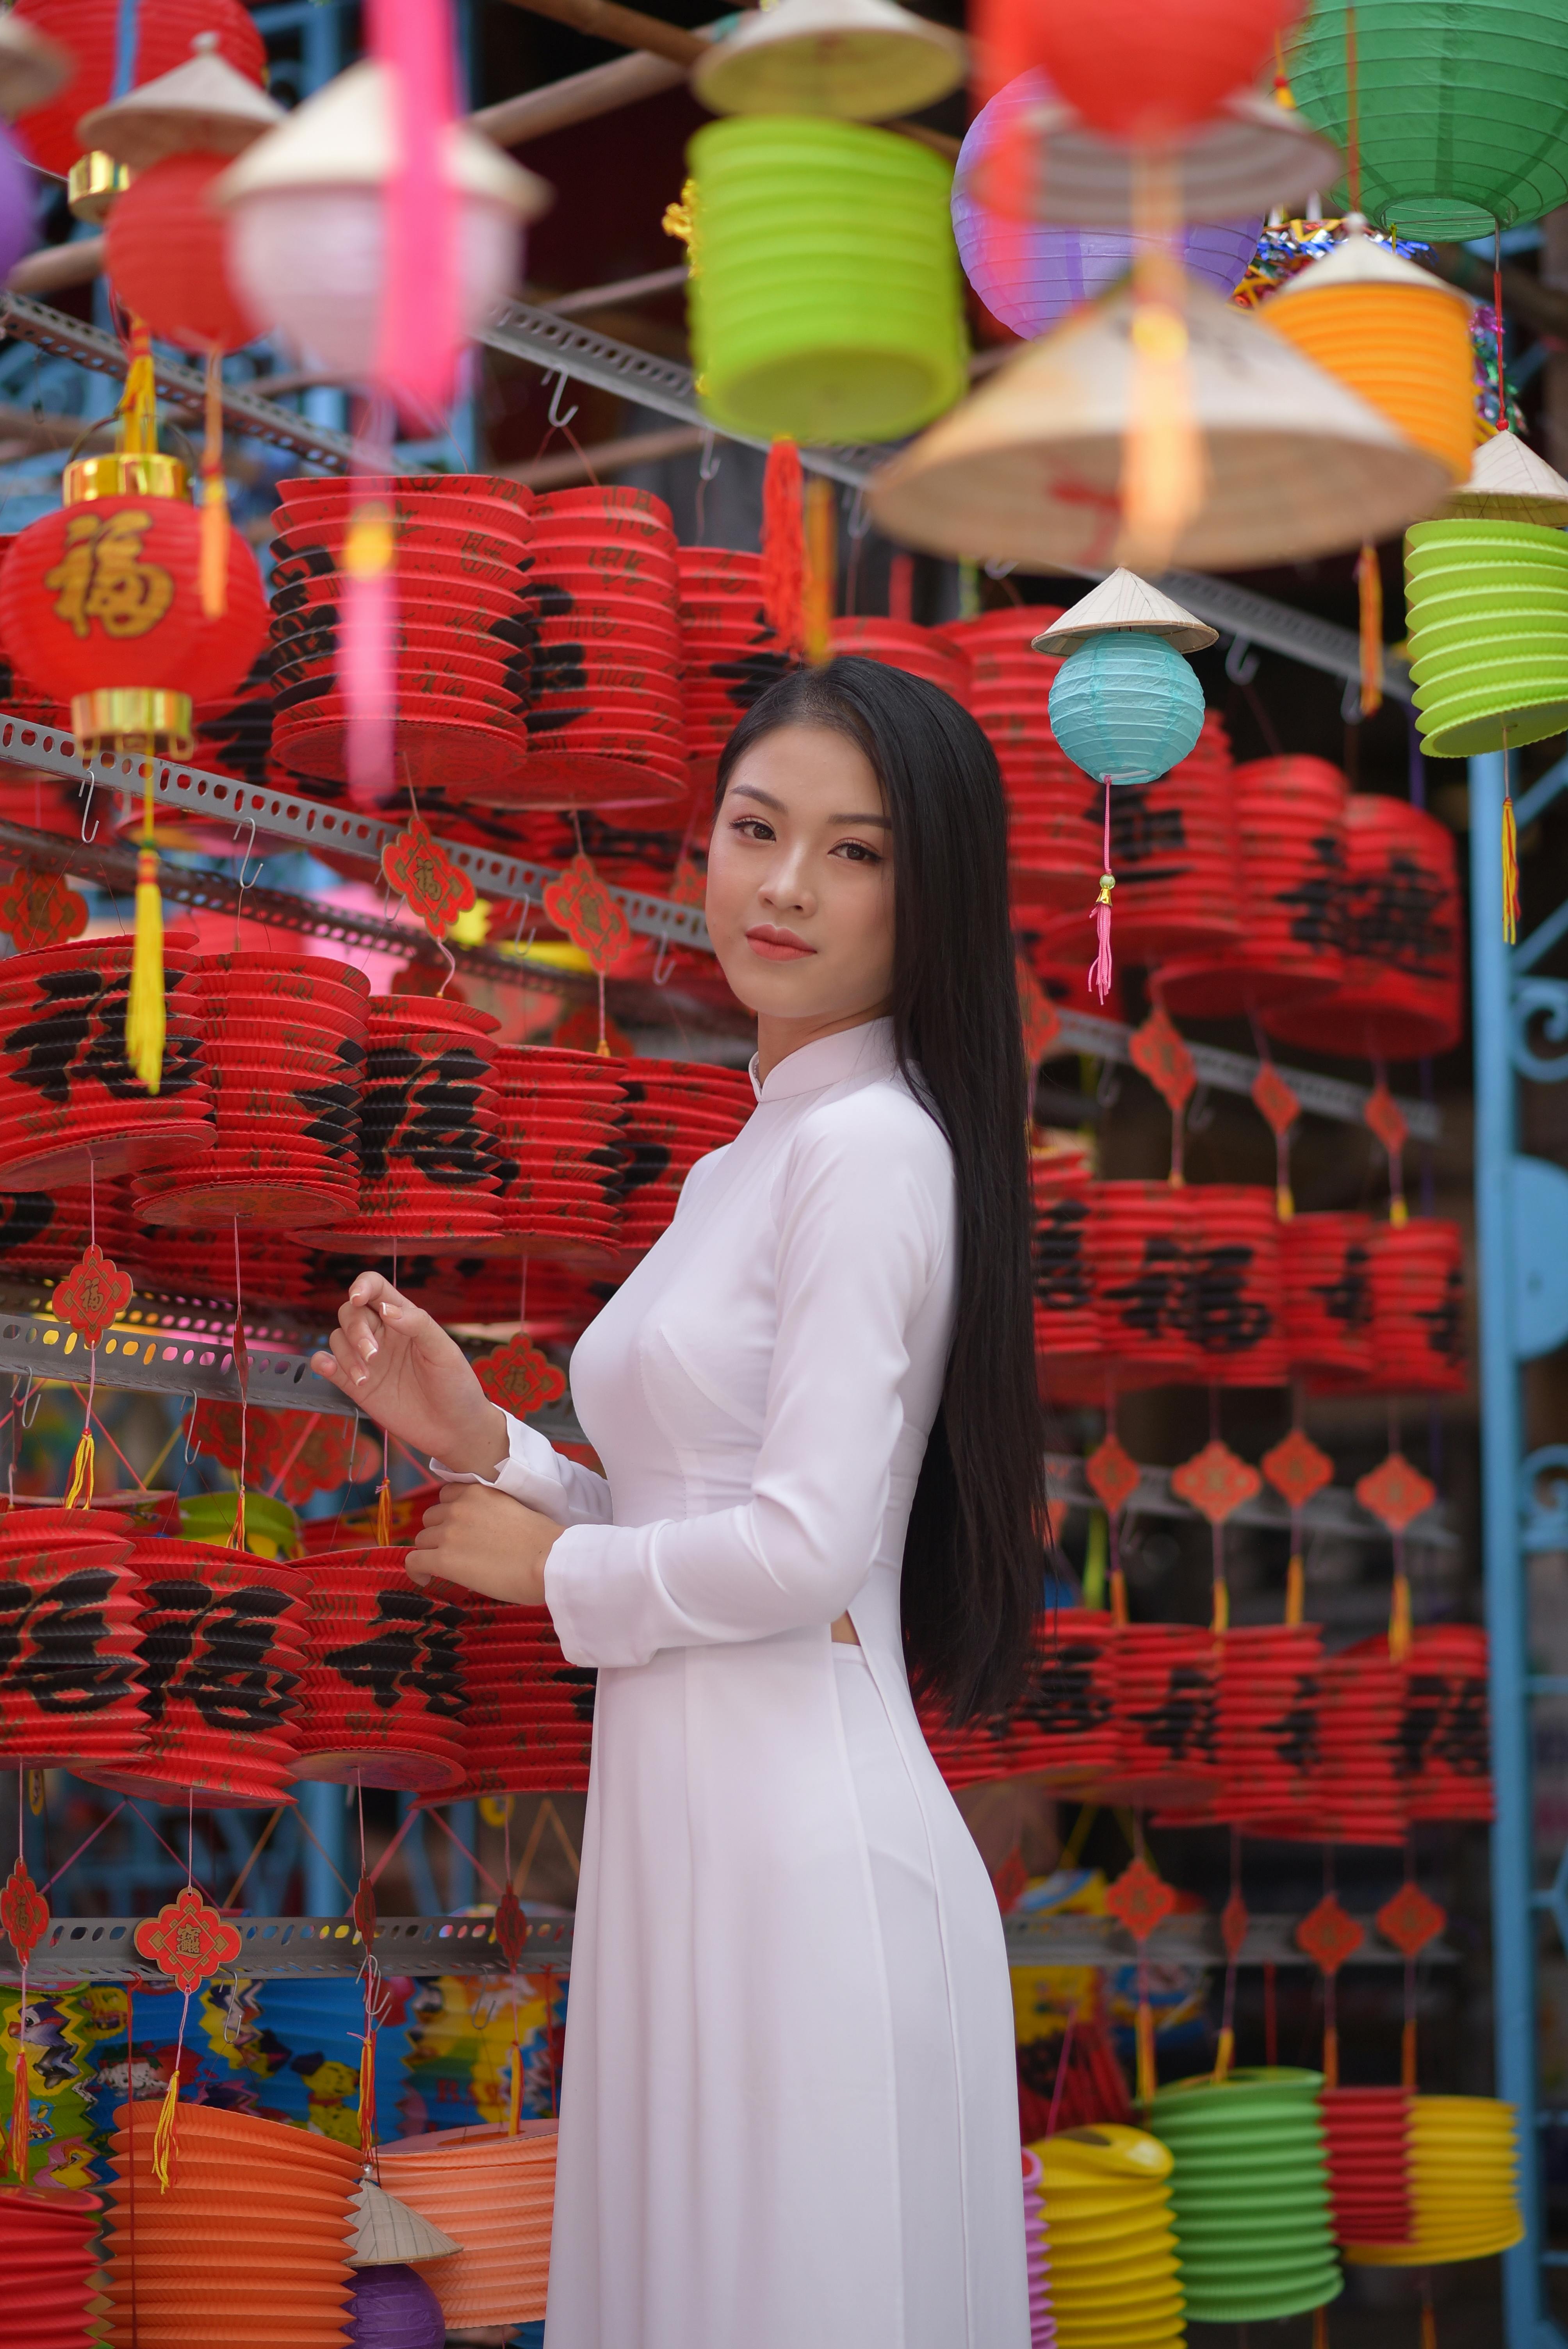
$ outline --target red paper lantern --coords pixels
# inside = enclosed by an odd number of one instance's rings
[[[1029,49],[1028,62],[1044,68],[1060,95],[1095,129],[1115,139],[1165,140],[1210,117],[1226,97],[1254,80],[1273,53],[1275,36],[1299,13],[1301,0],[1188,0],[1177,8],[1165,0],[1101,0],[1090,10],[1051,1],[1031,8],[1020,31]]]
[[[1297,1215],[1280,1226],[1286,1343],[1292,1369],[1366,1377],[1372,1368],[1372,1302],[1370,1271],[1374,1230],[1371,1217],[1355,1211]]]
[[[1411,2095],[1400,2087],[1325,2087],[1319,2095],[1336,2239],[1341,2244],[1408,2242],[1413,2227],[1408,2137]]]
[[[1490,1822],[1493,1810],[1490,1753],[1487,1634],[1478,1626],[1450,1624],[1422,1627],[1414,1632],[1406,1683],[1400,1752],[1407,1775],[1408,1808],[1412,1818]]]
[[[968,660],[962,649],[944,632],[909,621],[873,616],[836,617],[830,626],[833,655],[857,655],[882,662],[933,683],[966,706],[969,689]]]
[[[1093,904],[1102,864],[1102,828],[1098,801],[1091,809],[1082,773],[1059,748],[1048,725],[1048,693],[1061,661],[1032,651],[1032,639],[1061,614],[1057,607],[1030,605],[995,611],[944,625],[933,632],[965,657],[969,678],[967,703],[995,751],[1007,805],[1009,879],[1012,896],[1020,908],[1083,908],[1085,939],[1088,939],[1088,908]],[[1082,957],[1069,954],[1074,992],[1082,995],[1092,941]]]
[[[26,149],[43,170],[65,178],[83,150],[76,125],[84,115],[109,101],[115,80],[123,0],[21,0],[14,14],[60,45],[76,61],[76,74],[46,104],[17,118],[16,126]],[[216,54],[259,87],[267,68],[263,41],[248,10],[236,0],[146,0],[135,13],[137,45],[129,79],[132,87],[150,81],[190,61],[195,38],[207,31],[217,35]]]
[[[1188,1327],[1201,1359],[1200,1375],[1207,1381],[1236,1387],[1283,1384],[1288,1370],[1283,1308],[1279,1226],[1274,1192],[1263,1186],[1205,1184],[1179,1194],[1185,1205]]]
[[[236,293],[226,263],[226,221],[208,202],[209,187],[232,163],[232,156],[183,151],[170,156],[138,173],[110,212],[107,227],[106,270],[122,302],[159,338],[193,351],[236,350],[263,331]]]

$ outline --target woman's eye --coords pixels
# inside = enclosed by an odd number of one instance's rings
[[[877,864],[882,861],[881,856],[866,843],[856,841],[841,843],[835,853],[843,855],[847,860]]]
[[[748,838],[771,841],[775,836],[771,827],[762,819],[753,816],[747,816],[737,820],[732,827],[734,831]]]

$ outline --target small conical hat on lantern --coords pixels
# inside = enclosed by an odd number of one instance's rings
[[[724,113],[790,113],[870,121],[925,108],[951,92],[965,78],[965,45],[954,30],[914,15],[892,0],[778,0],[778,5],[742,16],[734,33],[712,45],[692,69],[694,94],[713,111]]]
[[[178,152],[237,154],[285,119],[284,109],[259,87],[232,67],[216,50],[216,35],[197,35],[191,59],[81,117],[77,127],[85,150],[106,151],[136,172]]]
[[[377,61],[365,58],[340,74],[245,151],[212,187],[213,200],[225,205],[260,192],[289,189],[386,185],[394,166],[395,143],[387,67]],[[447,127],[446,170],[449,181],[461,194],[504,205],[523,220],[538,216],[552,200],[548,183],[521,167],[485,137],[457,122]]]
[[[1093,636],[1116,633],[1137,633],[1160,636],[1185,655],[1208,647],[1217,640],[1218,631],[1184,609],[1135,573],[1124,568],[1116,570],[1031,641],[1033,649],[1045,654],[1066,656],[1077,650]]]
[[[8,13],[0,18],[0,113],[9,119],[36,109],[65,85],[74,69],[74,62],[67,51],[22,18]]]
[[[867,496],[877,527],[899,543],[957,557],[1010,559],[1049,568],[1098,570],[1117,562],[1124,443],[1134,404],[1133,295],[1126,285],[1078,311],[1018,356],[872,478]],[[1451,476],[1437,457],[1408,441],[1389,421],[1253,317],[1189,277],[1183,295],[1190,336],[1188,390],[1204,468],[1202,503],[1173,548],[1172,563],[1208,569],[1257,567],[1381,540],[1437,510]]]
[[[1169,193],[1181,222],[1237,221],[1295,205],[1315,190],[1331,185],[1344,169],[1339,150],[1296,110],[1247,89],[1227,98],[1212,117],[1185,131],[1169,148]],[[1054,96],[1024,111],[1022,125],[1037,143],[1038,169],[1019,175],[1018,185],[1028,217],[1064,226],[1132,228],[1138,218],[1136,185],[1141,166],[1137,149],[1093,130],[1068,103]],[[1008,191],[1008,176],[981,160],[979,170],[959,177],[957,193],[1009,212],[1019,207]]]
[[[1442,510],[1445,516],[1521,523],[1550,527],[1568,525],[1568,482],[1509,429],[1489,438],[1476,451],[1468,481],[1450,494]]]
[[[462,2245],[366,2176],[361,2182],[351,2202],[354,2230],[346,2254],[348,2265],[360,2269],[444,2259],[461,2251]]]

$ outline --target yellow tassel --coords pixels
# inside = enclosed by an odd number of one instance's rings
[[[1234,2034],[1233,2027],[1225,2026],[1220,2031],[1212,2076],[1214,2085],[1223,2085],[1227,2080],[1233,2061],[1234,2048]]]
[[[1408,1575],[1401,1570],[1395,1575],[1388,1637],[1389,1656],[1394,1662],[1403,1662],[1408,1659],[1412,1640],[1411,1592]]]
[[[1294,1550],[1288,1565],[1284,1620],[1288,1627],[1299,1627],[1305,1620],[1305,1574],[1304,1560],[1300,1552]]]
[[[1429,2300],[1423,2303],[1421,2313],[1421,2349],[1438,2349],[1438,2338],[1434,2310]]]
[[[243,1487],[237,1487],[235,1517],[227,1547],[232,1550],[242,1552],[248,1548],[247,1518],[247,1495]]]
[[[1408,1225],[1409,1218],[1408,1203],[1402,1193],[1394,1195],[1390,1201],[1389,1218],[1390,1226],[1394,1228],[1403,1228]]]
[[[1222,1635],[1228,1631],[1230,1621],[1230,1613],[1228,1586],[1222,1579],[1215,1578],[1212,1587],[1212,1608],[1211,1630],[1215,1635]]]
[[[144,846],[139,853],[133,955],[125,1030],[127,1060],[150,1093],[156,1095],[160,1086],[166,1026],[163,956],[163,927],[157,851]]]
[[[8,2162],[22,2184],[27,2184],[30,2150],[30,2096],[26,2044],[24,2036],[26,1997],[25,1980],[16,2016],[17,2043],[14,2054],[12,2111],[7,2137]]]
[[[1383,600],[1381,574],[1375,549],[1369,544],[1362,545],[1356,567],[1359,608],[1360,687],[1360,711],[1363,718],[1373,714],[1382,706],[1383,647]]]
[[[820,476],[813,476],[805,488],[806,574],[802,595],[803,635],[806,658],[812,666],[823,666],[832,657],[831,627],[837,592],[837,497],[832,484]]]
[[[229,510],[222,459],[223,440],[222,355],[215,350],[209,352],[206,367],[205,437],[201,465],[201,508],[200,519],[199,584],[203,616],[211,620],[225,614],[229,550]]]
[[[366,2033],[362,2042],[359,2069],[358,2103],[359,2143],[362,2157],[369,2157],[375,2144],[376,2070],[375,2033],[367,2015]]]
[[[129,336],[129,364],[120,406],[122,452],[130,456],[157,452],[156,378],[149,330],[140,320],[131,320]]]
[[[1282,1222],[1293,1220],[1295,1213],[1294,1195],[1290,1185],[1281,1182],[1276,1188],[1276,1216]]]
[[[377,1545],[383,1548],[392,1546],[393,1537],[392,1495],[389,1481],[385,1475],[377,1491]]]
[[[1511,947],[1516,944],[1520,903],[1520,883],[1516,820],[1511,794],[1507,794],[1503,802],[1501,835],[1502,855],[1503,929],[1504,942]]]
[[[86,1426],[76,1448],[64,1504],[66,1507],[90,1508],[94,1495],[96,1471],[96,1450],[95,1442],[90,1426]]]
[[[1138,2005],[1136,2030],[1137,2070],[1137,2092],[1139,2103],[1147,2106],[1152,2102],[1156,2091],[1157,2080],[1154,2054],[1154,2035],[1152,2013],[1146,1995],[1141,1995]]]
[[[161,2193],[169,2191],[175,2179],[178,2149],[177,2137],[177,2114],[180,2082],[178,2058],[161,2104],[153,2136],[151,2163],[153,2174]]]

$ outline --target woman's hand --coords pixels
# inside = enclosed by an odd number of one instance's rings
[[[312,1369],[336,1387],[387,1432],[459,1473],[491,1476],[509,1453],[505,1414],[484,1396],[477,1377],[455,1342],[426,1311],[401,1296],[380,1274],[367,1271],[357,1277],[338,1313],[338,1327],[330,1339],[331,1352],[313,1355]]]
[[[434,1576],[506,1603],[534,1606],[544,1604],[544,1568],[551,1547],[564,1527],[490,1485],[456,1485],[444,1487],[439,1500],[427,1511],[420,1531],[405,1561],[411,1578],[422,1584]]]

